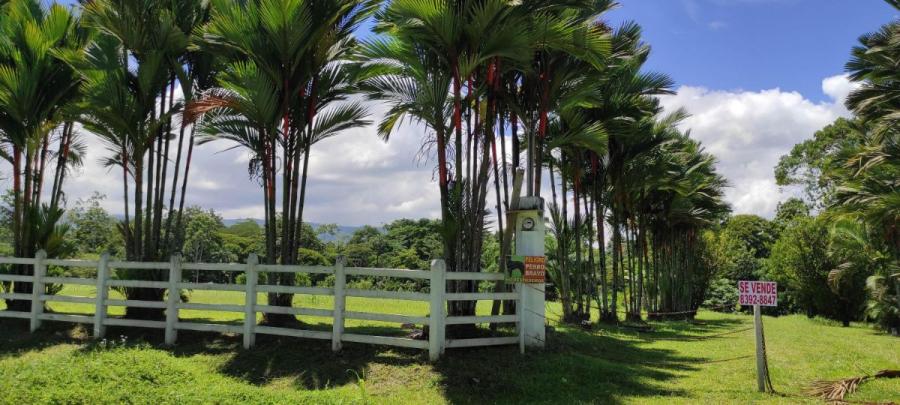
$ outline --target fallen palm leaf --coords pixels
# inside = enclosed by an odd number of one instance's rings
[[[895,378],[900,377],[900,370],[882,370],[875,374],[830,381],[826,380],[820,380],[812,382],[806,392],[810,395],[815,396],[830,401],[843,401],[846,395],[854,393],[862,383],[870,379],[881,378]]]

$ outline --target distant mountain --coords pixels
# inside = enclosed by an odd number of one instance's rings
[[[350,239],[354,232],[363,227],[361,226],[353,226],[337,225],[337,232],[335,235],[327,234],[322,234],[316,235],[324,242],[328,242],[332,241],[339,240],[345,241]],[[314,223],[308,223],[315,229],[321,224]]]
[[[338,225],[336,235],[326,234],[319,234],[318,236],[322,241],[327,242],[338,240],[348,240],[356,230],[363,228],[360,226],[352,226]],[[264,226],[264,220],[253,218],[248,218],[244,219],[223,219],[223,223],[227,228],[235,224],[249,220],[256,222],[260,226]],[[323,224],[316,223],[308,223],[315,229]]]
[[[264,224],[264,220],[260,219],[250,218],[246,218],[242,219],[223,219],[223,224],[227,227],[229,227],[235,224],[251,220],[257,223],[258,225],[263,226]]]

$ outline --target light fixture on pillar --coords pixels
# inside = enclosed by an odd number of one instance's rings
[[[545,229],[543,217],[543,199],[539,197],[527,196],[519,199],[516,212],[515,255],[523,260],[523,275],[521,287],[523,291],[523,308],[517,308],[517,311],[522,311],[522,329],[525,335],[525,345],[529,347],[543,347],[546,339],[545,320]]]

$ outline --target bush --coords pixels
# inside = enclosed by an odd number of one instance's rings
[[[867,288],[870,298],[866,310],[866,314],[868,318],[874,321],[884,330],[896,335],[900,334],[900,278],[896,277],[888,277],[878,275],[867,278]]]
[[[357,289],[368,290],[373,289],[374,285],[372,278],[361,278],[363,279],[352,280],[352,281],[348,280],[347,286],[348,288]]]
[[[712,283],[707,291],[706,298],[703,303],[703,307],[710,309],[714,311],[730,313],[735,311],[739,298],[739,293],[734,281],[723,278],[717,280]]]
[[[308,287],[312,286],[312,282],[308,273],[295,273],[295,285],[298,286],[304,287]]]
[[[240,285],[246,285],[246,273],[241,271],[235,278],[234,283]],[[258,284],[265,284],[267,281],[267,273],[258,273]]]
[[[319,281],[316,285],[320,287],[325,287],[327,288],[334,287],[335,282],[335,278],[334,274],[328,274],[323,280]]]

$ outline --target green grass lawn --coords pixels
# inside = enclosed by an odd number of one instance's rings
[[[679,403],[820,402],[803,396],[803,389],[811,380],[850,377],[900,366],[900,340],[859,324],[845,329],[829,322],[797,316],[765,318],[771,374],[778,395],[756,394],[752,317],[702,312],[694,322],[654,322],[650,332],[607,326],[588,331],[557,325],[548,335],[547,349],[520,355],[515,347],[449,350],[439,363],[429,364],[426,352],[349,343],[341,354],[333,354],[327,341],[259,336],[256,349],[241,350],[241,337],[180,331],[176,348],[162,347],[162,331],[131,328],[110,328],[107,341],[95,342],[89,338],[89,327],[49,322],[34,336],[27,332],[27,321],[0,319],[0,403],[287,403],[558,403],[583,402],[606,403]],[[428,304],[370,299],[349,299],[348,310],[423,315]],[[850,401],[900,401],[900,379],[866,382]],[[182,318],[198,321],[239,322],[243,314],[183,311]],[[193,292],[191,302],[241,303],[240,293]],[[397,334],[405,332],[387,324],[364,321],[348,321],[348,330]],[[329,309],[331,298],[298,296],[295,305]],[[55,303],[50,307],[58,312],[89,313],[90,306]],[[301,318],[312,328],[328,328],[329,319]],[[67,288],[63,294],[91,296],[92,288]],[[559,305],[548,304],[548,317],[557,318]],[[481,313],[489,310],[488,301],[478,307]],[[121,308],[111,308],[111,314],[121,314]]]

